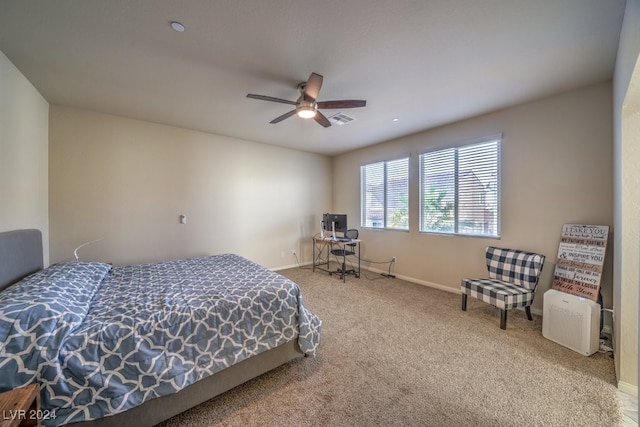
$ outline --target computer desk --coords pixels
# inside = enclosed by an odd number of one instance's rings
[[[346,258],[347,256],[344,251],[347,245],[356,244],[357,250],[358,266],[356,272],[356,277],[360,277],[361,272],[360,253],[360,239],[352,239],[348,240],[330,237],[322,237],[318,235],[312,237],[313,255],[313,273],[317,269],[327,272],[330,274],[339,273],[345,284],[347,274],[343,273],[346,268]],[[341,249],[343,249],[343,272],[329,270],[329,264],[331,252],[336,245]],[[317,245],[319,253],[316,256],[316,249]],[[326,250],[326,258],[322,257]],[[355,248],[353,248],[355,253]]]

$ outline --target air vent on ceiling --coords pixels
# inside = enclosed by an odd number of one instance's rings
[[[355,120],[354,118],[340,112],[329,117],[328,118],[331,123],[337,125],[343,125]]]

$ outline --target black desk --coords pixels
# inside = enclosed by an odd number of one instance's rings
[[[357,250],[358,266],[356,272],[356,277],[360,277],[361,270],[360,255],[360,246],[361,240],[357,239],[346,240],[334,239],[331,237],[325,237],[315,236],[312,238],[313,254],[313,273],[317,269],[333,274],[335,273],[340,275],[345,283],[347,274],[343,271],[346,269],[346,255],[347,245],[351,245],[356,244]],[[331,252],[336,246],[343,251],[343,256],[342,271],[333,271],[329,269],[329,264]],[[318,246],[318,253],[316,254],[317,250],[316,249]],[[352,250],[350,246],[348,250]],[[326,253],[326,257],[324,257],[325,251]],[[355,248],[352,249],[356,252]]]

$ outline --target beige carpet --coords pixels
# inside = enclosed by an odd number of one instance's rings
[[[323,320],[320,357],[294,361],[165,422],[163,426],[565,426],[621,426],[621,409],[615,386],[614,362],[608,355],[598,353],[588,358],[547,340],[541,334],[541,318],[536,315],[530,323],[522,311],[510,311],[506,331],[499,329],[499,311],[473,299],[469,299],[468,312],[461,312],[459,295],[369,273],[360,280],[350,276],[345,284],[334,276],[303,269],[293,269],[280,272],[300,284],[306,305]]]

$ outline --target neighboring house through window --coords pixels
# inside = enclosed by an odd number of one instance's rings
[[[496,237],[500,237],[500,137],[487,139],[479,143],[432,151],[420,155],[420,232]]]

